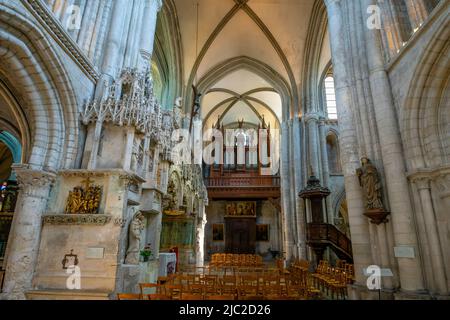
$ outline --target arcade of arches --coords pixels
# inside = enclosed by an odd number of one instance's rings
[[[75,0],[0,0],[0,299],[114,299],[118,293],[139,293],[139,283],[153,283],[169,272],[211,267],[221,253],[258,256],[264,268],[290,269],[294,265],[306,265],[305,272],[314,279],[318,266],[351,266],[352,274],[345,281],[342,299],[377,299],[379,294],[367,289],[367,267],[375,265],[393,273],[381,279],[382,295],[387,299],[446,299],[450,298],[450,71],[450,2],[443,0],[140,0],[89,1]],[[72,267],[82,271],[81,288],[68,288],[67,276]]]

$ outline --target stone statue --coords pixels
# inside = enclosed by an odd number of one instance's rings
[[[382,199],[382,186],[377,169],[371,162],[368,158],[361,158],[362,168],[357,169],[357,173],[360,183],[361,187],[363,188],[366,202],[366,209],[369,210],[379,209],[384,211],[384,207]]]
[[[144,221],[144,215],[139,210],[134,216],[131,222],[129,227],[128,242],[128,249],[126,255],[125,264],[137,265],[139,262],[140,247],[141,233],[145,226]]]

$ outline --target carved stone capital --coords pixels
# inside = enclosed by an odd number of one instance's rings
[[[426,189],[430,189],[433,182],[442,198],[450,197],[450,166],[444,166],[440,167],[431,169],[419,169],[413,172],[408,174],[408,178],[412,183],[416,184],[419,190],[426,188]]]
[[[319,113],[313,112],[309,112],[311,113],[306,113],[303,118],[303,120],[305,123],[309,123],[309,122],[313,121],[317,123],[320,121],[321,117]]]
[[[437,176],[435,181],[436,183],[436,185],[441,197],[444,198],[450,197],[450,173],[447,173]]]
[[[425,176],[421,177],[419,177],[415,179],[414,178],[414,182],[418,189],[419,190],[427,189],[431,189],[430,182],[430,178]]]
[[[55,183],[56,179],[56,175],[53,173],[41,170],[36,170],[30,169],[29,165],[18,165],[14,164],[12,168],[16,174],[19,187],[21,193],[25,195],[40,198],[46,198],[48,195],[49,188]]]

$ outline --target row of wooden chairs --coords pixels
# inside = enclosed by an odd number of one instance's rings
[[[170,296],[162,294],[149,294],[144,296],[144,298],[139,294],[124,294],[122,293],[117,295],[118,300],[173,300]],[[180,300],[198,301],[199,300],[225,300],[229,301],[234,300],[235,297],[230,295],[210,295],[208,296],[187,294],[183,293]]]
[[[322,297],[321,291],[314,286],[314,280],[311,273],[309,271],[310,265],[309,261],[303,260],[295,260],[290,266],[287,272],[294,283],[303,287],[308,298],[309,299],[321,299]]]
[[[267,273],[231,275],[221,275],[178,274],[167,277],[159,277],[157,283],[144,283],[140,284],[140,296],[117,295],[120,300],[127,298],[138,298],[142,300],[159,300],[163,299],[176,300],[205,300],[222,296],[234,298],[224,300],[303,300],[313,296],[307,286],[307,281],[302,279],[306,276],[295,271],[290,274],[281,274],[277,272]]]
[[[175,300],[284,300],[322,299],[324,295],[332,298],[347,299],[347,284],[352,283],[354,275],[353,265],[338,260],[337,266],[333,267],[326,261],[321,261],[314,273],[310,272],[310,262],[303,260],[296,260],[286,269],[281,265],[274,269],[255,267],[237,267],[217,266],[194,269],[192,273],[186,271],[166,277],[159,277],[156,284],[140,284],[141,293],[137,297],[142,300],[160,300],[164,299]],[[127,295],[118,297],[123,300]]]
[[[324,292],[333,299],[335,298],[340,299],[346,299],[347,295],[347,285],[353,281],[354,274],[353,270],[353,266],[349,264],[342,265],[341,263],[340,267],[334,267],[330,265],[328,261],[320,261],[315,273],[311,276],[314,278],[315,287]]]
[[[210,265],[213,266],[249,266],[247,267],[254,266],[263,266],[263,261],[262,257],[258,255],[246,254],[235,254],[217,253],[212,255]]]

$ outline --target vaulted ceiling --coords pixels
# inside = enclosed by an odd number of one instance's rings
[[[283,109],[286,103],[298,106],[305,47],[309,22],[314,0],[174,0],[176,7],[180,26],[184,60],[184,81],[186,89],[207,79],[203,94],[202,109],[202,117],[206,127],[211,127],[219,118],[225,125],[243,119],[248,123],[258,124],[262,117],[273,126],[278,126],[283,118]],[[284,97],[274,83],[276,79],[285,84],[289,97]],[[226,62],[235,59],[240,60],[240,66],[232,68]],[[216,77],[212,75],[219,66],[230,69],[218,73]],[[246,61],[253,63],[253,68],[246,67]],[[257,69],[265,69],[266,73],[260,73]]]

